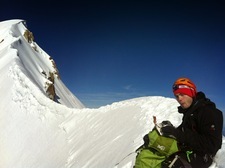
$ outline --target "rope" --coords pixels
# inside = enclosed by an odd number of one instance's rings
[[[114,165],[117,166],[124,160],[129,156],[137,152],[135,151],[133,152],[132,152],[127,155],[123,158],[117,163]]]

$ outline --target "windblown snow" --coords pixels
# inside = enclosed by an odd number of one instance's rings
[[[139,147],[143,142],[142,137],[153,128],[152,116],[156,116],[158,121],[169,120],[176,126],[180,124],[182,116],[177,113],[177,103],[174,99],[157,96],[142,97],[118,102],[95,109],[85,108],[78,98],[71,93],[61,80],[59,73],[53,60],[50,56],[41,49],[35,41],[33,34],[27,29],[25,21],[21,20],[10,20],[0,22],[0,91],[1,95],[0,108],[0,167],[3,168],[103,168],[131,168],[134,164],[136,154],[135,149]],[[222,149],[220,149],[211,168],[220,168],[225,167],[225,155],[224,138]]]

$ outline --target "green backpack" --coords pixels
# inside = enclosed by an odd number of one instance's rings
[[[177,142],[175,139],[163,136],[159,134],[159,133],[155,126],[152,131],[149,132],[148,137],[150,141],[148,144],[149,145],[144,145],[140,148],[139,148],[137,152],[138,152],[135,163],[135,168],[161,168],[161,163],[168,157],[172,154],[178,151]]]

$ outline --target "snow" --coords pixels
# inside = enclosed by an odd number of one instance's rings
[[[176,127],[181,121],[181,115],[177,113],[177,102],[171,98],[156,96],[141,97],[118,102],[95,109],[86,108],[68,89],[61,80],[50,56],[41,49],[35,41],[28,42],[23,35],[26,30],[26,23],[22,20],[17,19],[0,22],[0,91],[1,95],[0,108],[0,167],[5,168],[86,168],[131,168],[134,163],[136,154],[135,151],[143,142],[142,137],[153,128],[153,124],[152,117],[156,115],[158,123],[164,120],[170,120]],[[223,138],[223,145],[216,155],[215,160],[211,168],[219,168],[224,167],[225,163],[225,138]],[[54,73],[54,83],[56,95],[56,101],[51,100],[46,92],[46,83],[51,83],[48,78],[48,72]]]

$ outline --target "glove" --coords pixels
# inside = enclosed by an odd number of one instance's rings
[[[173,126],[171,122],[167,120],[166,120],[161,123],[163,127],[168,126]]]
[[[171,126],[164,126],[166,127],[162,127],[161,130],[163,136],[174,138],[176,139],[178,135],[178,131],[175,127]]]

